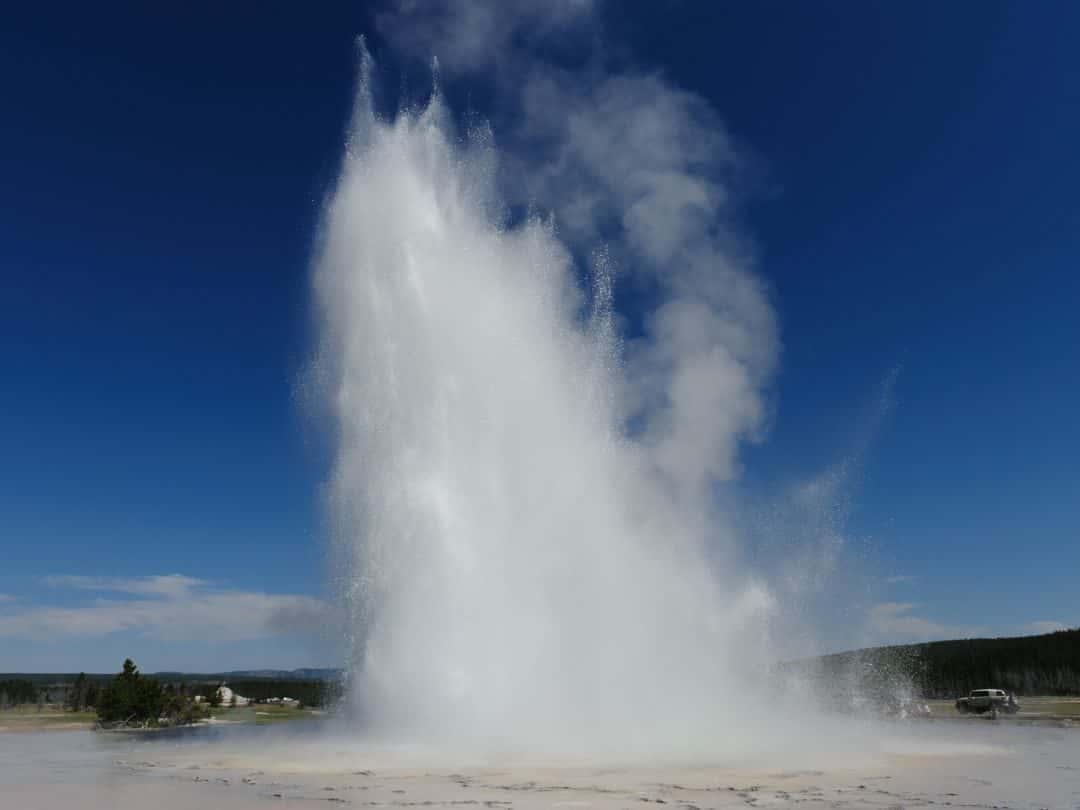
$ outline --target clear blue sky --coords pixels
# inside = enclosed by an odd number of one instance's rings
[[[385,61],[369,10],[358,3],[236,4],[160,11],[154,3],[104,11],[83,6],[9,9],[0,32],[0,545],[0,669],[109,669],[134,648],[152,669],[334,664],[323,645],[247,627],[211,645],[186,632],[152,642],[169,620],[200,622],[199,604],[248,605],[287,618],[324,595],[325,555],[319,501],[327,450],[306,419],[297,377],[309,355],[308,260],[322,200],[335,176],[354,80],[354,36],[362,32]],[[753,493],[771,493],[858,454],[845,533],[876,574],[882,641],[966,632],[1017,633],[1049,623],[1080,625],[1080,428],[1080,283],[1076,274],[1080,247],[1080,7],[1067,3],[640,3],[612,3],[600,12],[607,39],[629,59],[706,98],[753,161],[741,214],[779,312],[784,346],[770,434],[745,455],[745,486]],[[499,123],[483,89],[449,79],[448,95]],[[897,368],[890,414],[870,429],[861,428],[884,380]],[[144,613],[143,625],[125,625],[108,606],[132,602]],[[11,629],[30,618],[50,642]],[[74,636],[61,629],[87,615],[89,624]]]

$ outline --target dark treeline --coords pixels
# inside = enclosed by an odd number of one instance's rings
[[[107,674],[97,673],[93,674],[81,673],[20,673],[0,673],[0,683],[9,680],[22,680],[27,681],[39,687],[74,683],[79,674],[83,674],[88,679],[100,685],[109,681],[114,677],[112,673]]]
[[[34,682],[26,678],[15,678],[11,679],[0,680],[0,708],[5,708],[9,706],[24,704],[32,704],[38,702],[41,695],[41,690]]]
[[[86,673],[80,673],[72,684],[67,688],[64,700],[65,708],[75,712],[83,711],[97,706],[102,692],[102,687],[95,681],[87,677]]]
[[[171,673],[144,676],[140,674],[143,679],[151,678],[160,684],[164,694],[191,698],[198,694],[211,699],[219,686],[226,684],[239,695],[260,702],[275,698],[293,698],[306,707],[323,707],[331,705],[341,693],[338,680],[254,677],[228,678],[218,675]],[[60,704],[73,712],[97,708],[103,690],[114,682],[116,676],[111,674],[31,673],[20,673],[16,676],[0,676],[0,708],[23,704],[47,703]]]
[[[954,640],[860,650],[817,658],[814,667],[829,680],[849,682],[869,693],[881,690],[882,686],[906,682],[916,694],[928,698],[950,698],[960,696],[979,688],[1001,688],[1022,695],[1080,695],[1080,628],[1035,636],[1020,637]],[[793,666],[804,667],[811,662],[801,662]]]

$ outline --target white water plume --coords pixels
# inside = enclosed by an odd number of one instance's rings
[[[698,229],[690,273],[678,274],[686,255],[670,248],[671,274],[632,362],[625,362],[613,319],[611,267],[598,259],[585,286],[551,219],[507,226],[497,191],[498,153],[482,127],[461,141],[438,92],[425,107],[382,121],[374,114],[367,55],[340,181],[326,209],[314,276],[322,335],[318,366],[336,428],[337,454],[332,490],[352,637],[351,699],[371,733],[423,741],[568,749],[663,750],[730,746],[749,723],[770,665],[769,625],[775,604],[767,589],[733,567],[733,542],[707,482],[730,475],[733,449],[758,418],[743,411],[766,375],[746,358],[775,354],[770,312],[749,272],[724,256],[718,275],[695,294],[693,279],[709,280]],[[758,324],[765,309],[764,349],[746,345],[756,334],[738,327],[736,308],[748,303]],[[629,242],[651,240],[646,196],[627,220]],[[736,296],[723,296],[734,278]]]

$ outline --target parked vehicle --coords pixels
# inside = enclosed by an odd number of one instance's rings
[[[990,713],[994,717],[1000,712],[1015,714],[1020,708],[1013,693],[998,689],[977,689],[971,691],[967,697],[959,698],[955,704],[958,711],[963,714],[971,713],[978,714]]]

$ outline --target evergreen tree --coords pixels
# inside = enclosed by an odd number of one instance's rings
[[[131,658],[124,661],[122,672],[115,676],[112,682],[102,690],[98,701],[97,712],[100,722],[121,722],[147,724],[156,724],[165,706],[164,694],[160,683],[154,679],[142,676]]]
[[[81,711],[86,707],[87,703],[88,680],[85,673],[79,673],[75,681],[69,690],[65,703],[65,707],[71,711],[76,712]]]

